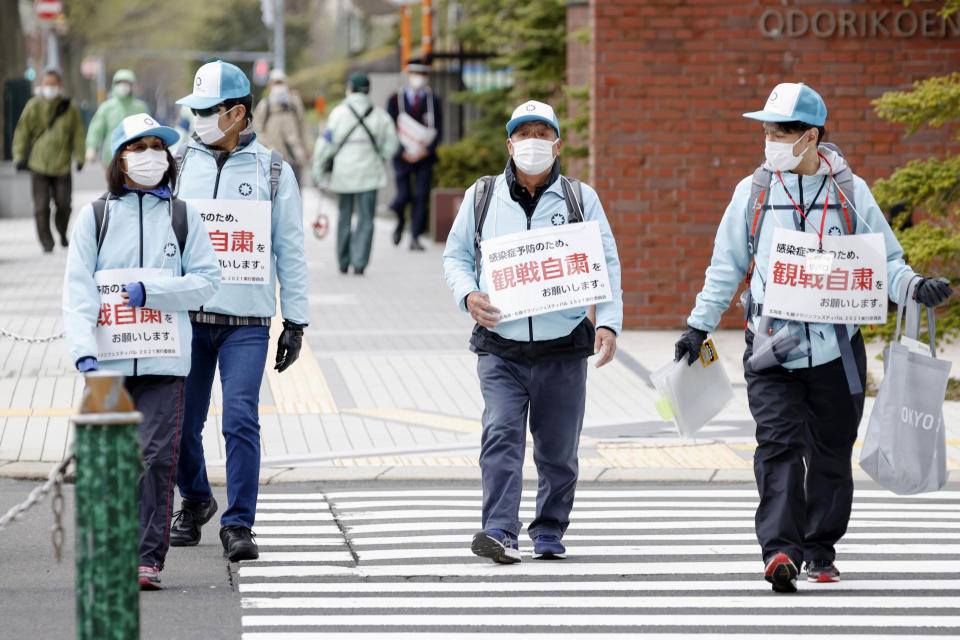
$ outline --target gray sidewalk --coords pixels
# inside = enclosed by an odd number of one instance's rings
[[[301,360],[281,376],[268,365],[260,401],[264,460],[262,482],[322,479],[476,478],[482,405],[473,356],[466,348],[473,321],[456,307],[442,277],[441,246],[429,243],[424,254],[391,244],[392,219],[377,219],[372,261],[364,276],[340,275],[334,257],[336,206],[313,189],[303,190],[312,318]],[[602,369],[590,368],[581,465],[584,480],[652,479],[729,480],[752,479],[753,421],[748,411],[740,361],[743,345],[741,332],[721,332],[714,338],[735,389],[736,399],[693,440],[681,441],[670,424],[660,421],[653,404],[657,397],[648,383],[648,375],[671,359],[677,331],[627,331],[620,339],[616,360]],[[68,453],[72,435],[69,421],[82,393],[82,379],[75,371],[62,339],[43,344],[29,344],[0,337],[0,475],[37,475]],[[65,250],[42,255],[30,218],[0,220],[0,328],[30,337],[60,333],[60,302]],[[219,435],[221,400],[217,383],[204,440],[212,477],[223,479],[224,446]],[[960,403],[947,403],[945,414],[950,442],[950,468],[960,469]],[[320,206],[334,223],[326,239],[317,241],[309,229]],[[75,211],[102,191],[93,185],[75,193]],[[883,376],[880,360],[869,359],[875,380]],[[953,346],[946,353],[955,362],[960,361],[960,348]],[[879,353],[880,345],[870,345],[871,356]]]

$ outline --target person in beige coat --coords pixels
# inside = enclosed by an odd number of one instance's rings
[[[269,75],[269,92],[266,99],[260,101],[254,110],[254,127],[258,135],[258,142],[270,149],[278,151],[283,154],[285,160],[291,165],[298,180],[302,180],[300,170],[309,163],[307,136],[305,132],[304,107],[298,93],[290,89],[287,83],[287,77],[281,70],[275,69]]]

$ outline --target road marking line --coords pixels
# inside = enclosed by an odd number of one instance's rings
[[[346,550],[340,550],[336,551],[310,551],[282,552],[273,551],[260,553],[259,558],[250,564],[270,562],[348,562],[353,563],[354,559],[350,552]]]
[[[686,510],[680,509],[644,509],[642,510],[611,510],[601,511],[595,510],[575,511],[571,517],[578,522],[600,520],[657,518],[735,518],[754,517],[755,509]],[[346,521],[381,520],[390,520],[474,518],[480,518],[480,510],[452,509],[408,509],[410,510],[358,511],[339,511],[340,518]],[[853,513],[861,518],[888,519],[900,519],[923,518],[934,520],[960,521],[960,512],[946,513],[919,511],[868,511],[854,506]],[[521,510],[519,516],[522,521],[531,521],[535,515],[533,511]]]
[[[651,501],[595,501],[587,499],[576,501],[574,508],[577,513],[584,509],[639,508],[677,507],[696,508],[756,508],[760,500],[730,501],[681,501],[673,500]],[[404,500],[338,501],[333,503],[339,511],[346,512],[389,507],[430,507],[441,506],[449,508],[460,507],[481,508],[483,502],[478,498],[474,500],[445,500],[441,503],[437,501],[409,499]],[[908,502],[893,504],[882,502],[858,501],[853,504],[855,509],[894,507],[899,510],[956,511],[960,519],[960,506],[953,504],[912,503]],[[284,508],[297,508],[297,502],[276,503],[270,501],[258,504],[258,508],[280,508],[269,506],[276,504],[290,505]],[[521,508],[534,508],[537,502],[532,499],[521,500]],[[304,506],[306,510],[312,507]],[[302,503],[308,505],[314,503]]]
[[[416,640],[430,639],[443,640],[503,640],[506,636],[503,632],[487,633],[457,633],[446,631],[441,632],[420,630],[411,632],[392,631],[386,632],[273,632],[254,632],[246,631],[242,633],[241,640],[316,640],[320,637],[324,640],[397,640],[407,639]],[[622,633],[569,633],[563,632],[562,640],[623,640],[630,635]],[[708,636],[696,633],[643,633],[643,640],[702,640]],[[727,640],[769,640],[770,633],[723,633],[711,631],[708,638]],[[928,635],[905,635],[884,633],[881,640],[930,640],[937,637]],[[510,631],[509,638],[521,637],[542,640],[543,630],[530,631],[519,629]],[[869,636],[861,634],[838,634],[831,632],[829,636],[830,640],[863,640]]]
[[[689,489],[664,489],[622,490],[584,489],[576,491],[577,498],[648,498],[652,497],[669,498],[702,498],[706,496],[713,498],[750,498],[759,499],[757,489],[714,489],[708,488],[703,490]],[[367,497],[380,499],[395,497],[479,497],[483,494],[481,488],[471,489],[382,489],[335,491],[324,494],[302,494],[303,499],[321,499],[338,500]],[[932,500],[960,500],[960,491],[940,491],[909,496],[899,496],[885,490],[856,490],[854,502],[861,498],[884,498],[901,501]],[[260,494],[259,499],[291,499],[288,494]],[[523,493],[525,498],[535,498],[535,491],[528,491]]]

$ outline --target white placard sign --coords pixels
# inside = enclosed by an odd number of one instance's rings
[[[164,357],[176,357],[180,355],[180,337],[178,317],[176,312],[154,310],[146,307],[130,307],[124,304],[121,296],[123,285],[162,275],[170,275],[170,271],[165,269],[132,269],[99,270],[93,275],[100,295],[100,310],[95,331],[98,349],[97,360],[102,361],[135,358]]]
[[[612,299],[606,262],[598,222],[591,221],[524,231],[482,241],[481,248],[486,287],[492,305],[500,309],[502,322],[568,308],[588,306]]]
[[[763,315],[794,321],[837,324],[869,324],[886,322],[888,294],[886,251],[883,235],[878,233],[823,237],[823,251],[829,255],[829,259],[815,258],[811,260],[809,255],[818,253],[819,243],[817,235],[779,227],[774,230],[767,274]],[[829,273],[819,273],[817,266],[829,264]]]
[[[397,123],[397,127],[398,139],[400,143],[407,152],[414,154],[425,150],[435,140],[437,133],[437,129],[422,124],[406,112],[402,112],[398,114]]]
[[[221,282],[228,284],[243,284],[254,285],[268,283],[270,274],[271,254],[271,205],[270,200],[191,199],[188,201],[197,208],[204,222],[221,267]]]

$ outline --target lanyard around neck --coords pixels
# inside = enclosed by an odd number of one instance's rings
[[[802,217],[813,229],[817,229],[809,220],[806,214],[793,198],[786,186],[782,178],[779,169],[776,174],[788,197]],[[829,201],[829,188],[825,197],[820,228],[817,232],[820,250],[822,250],[822,241]],[[827,162],[830,171],[829,175],[829,179],[832,183],[833,177],[832,166]],[[818,156],[826,162],[826,158],[818,152]],[[813,205],[813,202],[811,202],[810,209]],[[814,201],[817,198],[814,195]]]

